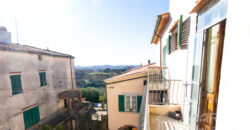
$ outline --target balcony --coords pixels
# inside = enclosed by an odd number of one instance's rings
[[[186,87],[183,82],[182,80],[171,79],[167,68],[153,67],[148,69],[148,80],[147,90],[144,92],[146,97],[144,98],[145,100],[145,104],[142,104],[145,106],[144,111],[142,111],[143,107],[141,107],[141,112],[145,112],[144,113],[144,118],[139,120],[141,120],[145,123],[140,122],[142,123],[138,125],[139,130],[142,129],[147,130],[145,129],[154,130],[170,130],[174,129],[179,130],[184,130],[189,128],[184,124],[182,114],[185,112],[183,111],[184,105],[184,100],[187,92]],[[139,126],[143,123],[142,127]]]

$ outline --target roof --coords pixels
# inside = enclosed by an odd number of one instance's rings
[[[169,20],[170,13],[169,12],[159,15],[158,16],[154,31],[151,43],[157,44],[159,40],[159,37],[162,37],[163,34]]]
[[[63,57],[74,58],[74,57],[70,55],[57,52],[45,49],[42,49],[26,45],[17,44],[13,43],[8,44],[2,43],[0,43],[0,50],[5,51],[19,52],[22,53],[29,53],[36,54],[45,55],[57,57]]]
[[[178,20],[174,22],[172,26],[170,27],[169,32],[169,33],[174,31],[178,24],[179,20],[178,18]]]
[[[105,80],[103,81],[109,84],[112,83],[123,81],[131,79],[137,79],[135,78],[145,77],[147,76],[148,68],[155,66],[156,66],[156,63],[152,63],[147,65],[142,66],[126,71],[120,75],[116,76],[113,77]]]
[[[204,6],[209,0],[196,0],[195,3],[195,5],[189,13],[191,14],[196,12]]]
[[[59,94],[59,98],[71,98],[80,96],[81,93],[80,90],[73,89],[71,90],[66,90],[60,93]]]

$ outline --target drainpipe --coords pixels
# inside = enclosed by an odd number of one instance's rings
[[[72,69],[72,62],[71,64],[72,58],[70,58],[70,69],[71,77],[72,89],[74,89],[73,84]]]
[[[157,37],[160,38],[160,69],[162,69],[162,37],[161,36],[156,34]]]

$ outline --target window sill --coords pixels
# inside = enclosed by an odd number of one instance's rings
[[[23,92],[21,92],[17,94],[12,94],[11,97],[23,94]]]
[[[136,112],[125,111],[121,113],[127,113],[136,114],[140,114]]]

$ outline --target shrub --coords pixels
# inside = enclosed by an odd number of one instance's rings
[[[55,130],[63,130],[63,126],[60,124],[56,126]]]
[[[49,125],[47,124],[43,126],[43,130],[52,130],[52,127]]]

